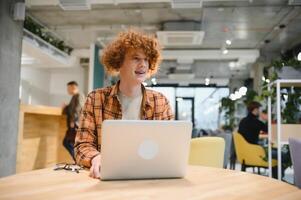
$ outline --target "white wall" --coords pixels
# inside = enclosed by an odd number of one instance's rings
[[[87,88],[85,79],[86,75],[86,71],[81,67],[71,67],[73,68],[55,69],[51,69],[50,80],[50,91],[49,89],[50,96],[50,100],[49,105],[52,106],[61,106],[63,102],[67,103],[70,101],[70,97],[67,93],[66,84],[70,81],[76,81],[79,85],[80,92],[84,94],[85,96],[86,86]]]
[[[49,92],[50,72],[45,69],[36,68],[30,67],[21,67],[21,101],[23,104],[44,105],[49,105]]]
[[[54,69],[46,68],[21,67],[21,101],[23,104],[42,105],[60,107],[64,101],[66,103],[70,102],[70,97],[67,93],[66,84],[70,81],[75,81],[79,83],[80,92],[87,95],[83,92],[87,90],[87,86],[86,81],[87,73],[85,69],[81,67],[74,67],[58,69],[59,68],[52,68]]]

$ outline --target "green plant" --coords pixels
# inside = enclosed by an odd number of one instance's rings
[[[35,21],[34,19],[29,16],[26,16],[24,23],[24,28],[42,39],[55,47],[66,53],[70,55],[71,51],[72,53],[73,48],[70,48],[72,47],[66,45],[63,41],[57,38],[52,34],[44,27],[40,24]]]
[[[225,123],[223,126],[223,129],[232,131],[234,129],[235,121],[235,115],[234,117],[235,109],[235,101],[234,101],[229,98],[224,97],[224,98],[221,99],[221,103],[220,112],[224,111],[224,115]]]
[[[291,124],[295,124],[299,122],[299,113],[301,112],[300,108],[301,104],[301,90],[297,88],[293,89],[294,88],[287,88],[287,93],[281,93],[283,100],[285,95],[287,96],[287,101],[284,109],[283,110],[282,117],[283,115],[283,122],[286,123]]]
[[[276,93],[275,87],[271,87],[271,91],[268,91],[268,86],[269,82],[275,81],[279,78],[278,73],[282,71],[283,67],[290,67],[297,70],[301,70],[301,62],[294,58],[283,58],[281,59],[272,61],[269,65],[264,68],[264,80],[269,80],[263,82],[262,87],[261,95],[257,96],[259,100],[267,102],[267,97],[272,97],[271,100],[273,105],[275,103],[275,99]],[[284,96],[287,96],[287,101],[284,108],[281,113],[282,115],[283,123],[298,123],[299,119],[298,113],[300,112],[301,101],[300,98],[301,94],[300,89],[294,88],[296,89],[288,88],[285,89],[289,92],[283,93],[281,95],[283,100],[285,99]],[[272,118],[273,120],[274,116],[272,113]]]
[[[249,105],[250,102],[257,100],[257,96],[258,96],[257,92],[253,90],[248,90],[244,98],[244,102],[246,106]]]
[[[272,68],[272,67],[276,69],[277,70],[283,70],[281,69],[285,66],[288,66],[298,70],[301,69],[301,61],[298,61],[298,60],[294,58],[289,58],[291,59],[283,59],[277,60],[273,60],[269,66],[266,67],[271,68]]]

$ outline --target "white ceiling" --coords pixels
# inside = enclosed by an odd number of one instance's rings
[[[172,9],[170,0],[149,0],[145,1],[125,0],[90,0],[91,6],[91,10],[79,11],[64,11],[59,5],[59,0],[26,0],[28,13],[37,19],[60,36],[64,40],[78,51],[88,49],[91,43],[97,42],[104,45],[114,37],[119,32],[130,26],[137,26],[149,33],[155,33],[158,31],[162,31],[163,23],[169,21],[179,21],[192,20],[201,23],[201,30],[205,33],[201,44],[196,46],[169,47],[164,49],[164,55],[166,60],[161,67],[162,73],[157,76],[166,77],[163,72],[170,71],[170,62],[174,61],[174,65],[178,65],[176,61],[183,51],[196,53],[191,69],[196,75],[196,77],[202,78],[210,76],[224,78],[228,79],[232,77],[241,78],[249,77],[251,64],[255,62],[260,55],[262,61],[267,61],[285,51],[301,41],[301,7],[293,6],[288,5],[288,0],[243,0],[229,1],[225,0],[221,1],[207,0],[202,2],[202,8],[192,9]],[[228,66],[230,61],[238,62],[239,66],[234,69]],[[220,52],[226,48],[230,51],[226,56]],[[228,38],[232,41],[231,47],[224,43]],[[278,26],[282,24],[286,26],[282,29]],[[266,39],[271,42],[265,43]]]

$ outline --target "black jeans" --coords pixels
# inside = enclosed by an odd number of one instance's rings
[[[281,169],[281,178],[283,178],[285,174],[284,173],[286,169],[285,165],[283,164],[289,162],[290,156],[286,153],[282,151],[281,152],[281,160],[282,164]],[[272,167],[272,177],[277,179],[278,177],[278,167],[276,166],[277,167]],[[278,156],[277,152],[277,148],[272,148],[272,159],[276,159],[277,161]]]
[[[66,137],[65,137],[63,141],[63,145],[67,150],[72,157],[75,162],[74,151],[74,142],[73,142]]]

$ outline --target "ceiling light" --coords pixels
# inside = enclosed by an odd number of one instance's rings
[[[236,98],[234,94],[230,94],[230,97],[229,98],[233,101],[237,100],[236,99]]]
[[[233,44],[232,43],[232,41],[230,40],[226,40],[226,44],[229,45]]]
[[[297,57],[298,61],[301,61],[301,53],[300,51]]]
[[[227,54],[228,52],[227,48],[226,50],[225,48],[222,52],[223,54]]]
[[[156,78],[152,78],[151,81],[153,85],[157,85],[157,83]]]
[[[210,79],[209,78],[205,78],[205,84],[207,87],[210,83]]]
[[[236,99],[238,99],[242,97],[242,94],[239,93],[239,91],[235,91],[235,93],[234,94]]]
[[[236,65],[236,63],[234,62],[230,62],[229,65],[230,68],[234,68]]]
[[[183,101],[183,98],[179,97],[177,98],[176,99],[177,102]]]
[[[23,54],[21,58],[21,63],[22,65],[26,65],[35,63],[36,59],[35,61],[35,58],[33,58],[24,54]]]
[[[239,89],[239,92],[242,96],[246,95],[247,91],[247,87],[244,86]]]

